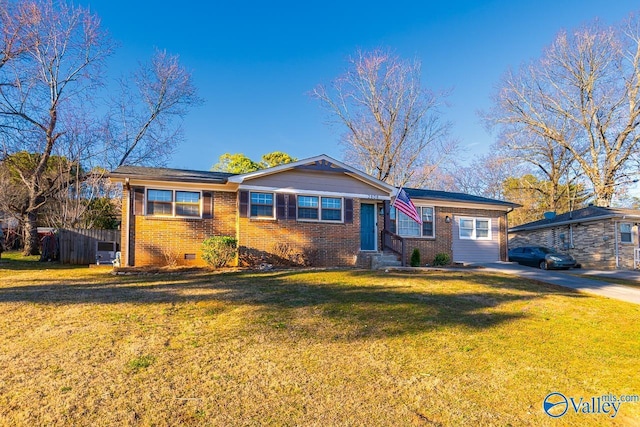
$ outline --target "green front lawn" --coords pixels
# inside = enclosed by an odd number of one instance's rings
[[[479,273],[441,272],[414,274],[346,270],[249,273],[188,273],[136,276],[113,276],[103,269],[71,268],[2,256],[0,276],[0,425],[445,425],[628,425],[640,422],[640,403],[623,403],[616,416],[568,413],[557,421],[542,412],[542,400],[553,390],[584,400],[607,394],[640,394],[638,363],[640,355],[640,306],[546,287],[520,279]]]

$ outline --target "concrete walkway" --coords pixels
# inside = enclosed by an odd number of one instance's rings
[[[509,262],[473,264],[488,270],[513,275],[542,282],[565,287],[588,293],[633,303],[640,304],[640,288],[615,284],[616,279],[632,280],[640,283],[640,272],[634,271],[605,271],[584,269],[562,270],[542,270]],[[583,276],[596,276],[599,280],[590,279]]]

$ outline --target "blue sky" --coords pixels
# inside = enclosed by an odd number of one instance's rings
[[[341,159],[344,154],[338,141],[343,129],[327,125],[327,112],[306,93],[320,83],[328,83],[345,70],[347,57],[359,49],[388,47],[404,58],[418,58],[422,63],[423,85],[433,90],[451,90],[445,117],[453,123],[453,136],[459,140],[467,158],[485,153],[494,139],[485,129],[477,113],[490,107],[490,98],[501,76],[509,67],[516,68],[524,62],[538,57],[561,29],[571,30],[598,17],[604,24],[615,24],[640,9],[638,1],[617,0],[465,1],[460,0],[379,2],[375,1],[308,1],[168,2],[158,1],[80,0],[101,17],[103,26],[121,44],[110,65],[110,72],[116,75],[129,72],[140,61],[148,60],[156,47],[181,56],[181,61],[191,72],[204,104],[190,112],[184,123],[186,142],[180,145],[169,166],[181,168],[208,170],[224,152],[241,152],[256,160],[266,152],[280,150],[302,159],[323,153]]]

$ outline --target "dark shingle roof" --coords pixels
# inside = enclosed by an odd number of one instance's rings
[[[540,228],[551,226],[563,223],[574,223],[589,220],[594,220],[617,217],[629,217],[640,218],[640,210],[631,209],[615,208],[592,206],[557,215],[551,219],[543,219],[531,222],[510,228],[509,231],[517,231]]]
[[[488,204],[500,206],[517,207],[521,205],[515,203],[478,196],[462,193],[450,192],[433,190],[409,188],[404,188],[405,191],[410,198],[415,199],[429,199],[447,201]]]
[[[125,178],[150,179],[166,181],[181,181],[211,183],[226,183],[228,178],[236,174],[222,172],[200,171],[179,169],[148,167],[132,166],[120,166],[109,174],[110,177],[121,178]]]

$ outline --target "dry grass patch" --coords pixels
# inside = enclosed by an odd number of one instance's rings
[[[336,271],[211,274],[203,272],[152,276],[112,276],[99,269],[37,268],[44,265],[12,260],[0,266],[0,425],[254,425],[553,425],[558,424],[542,412],[542,400],[551,390],[583,398],[609,393],[624,394],[640,393],[637,362],[640,351],[640,306],[540,286],[520,279],[469,272],[418,274]],[[566,414],[562,425],[629,425],[640,418],[640,404],[625,404],[614,420],[602,415]]]

